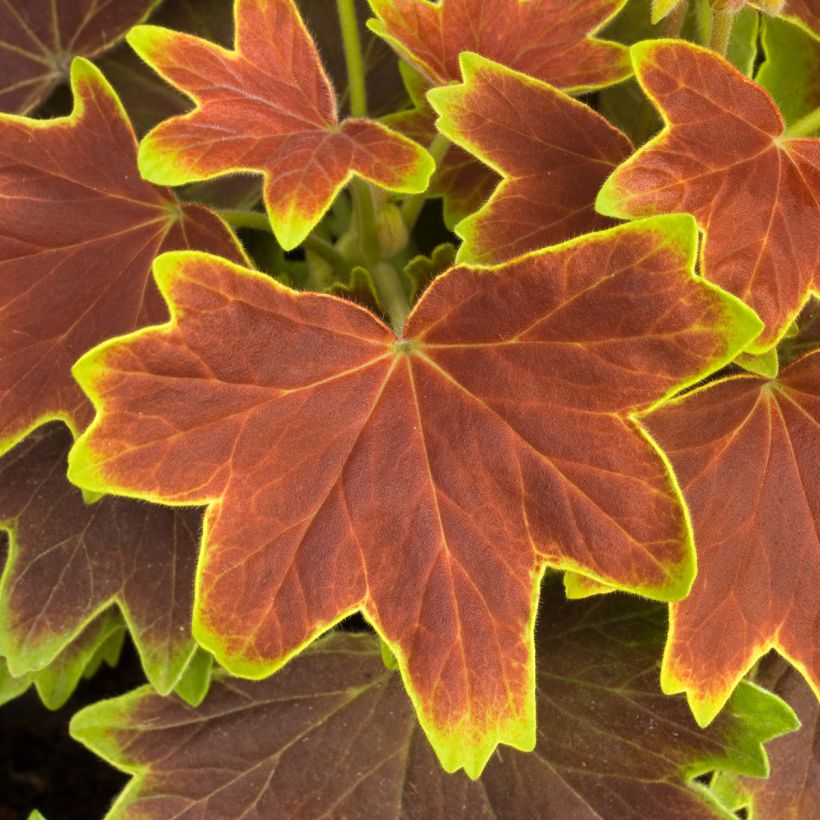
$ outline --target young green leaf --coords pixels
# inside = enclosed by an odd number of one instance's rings
[[[783,20],[771,19],[764,22],[762,42],[766,57],[757,74],[756,81],[771,94],[789,127],[809,121],[802,119],[814,114],[814,127],[802,133],[806,136],[816,135],[820,130],[820,116],[817,112],[820,107],[820,41],[797,26]]]
[[[427,96],[439,116],[437,129],[501,174],[504,179],[484,207],[455,227],[463,241],[457,260],[490,265],[610,225],[612,221],[596,213],[594,206],[597,193],[604,181],[633,150],[630,141],[596,112],[552,87],[472,53],[464,53],[460,60],[463,84],[434,89]]]
[[[663,684],[666,692],[686,691],[698,721],[704,726],[715,716],[750,666],[773,647],[799,668],[816,692],[820,690],[820,646],[816,628],[820,618],[820,540],[820,490],[817,467],[820,462],[820,351],[814,351],[784,369],[775,381],[745,376],[724,379],[672,401],[644,418],[641,422],[670,458],[690,509],[698,555],[698,574],[690,597],[672,605],[670,639],[664,661]]]
[[[42,121],[0,114],[0,403],[0,453],[5,452],[39,424],[60,417],[76,432],[91,418],[90,407],[70,375],[70,367],[82,353],[105,339],[162,319],[168,314],[149,276],[153,258],[161,251],[193,248],[219,253],[240,262],[245,258],[227,226],[215,214],[200,206],[179,206],[170,192],[141,181],[136,166],[136,141],[124,111],[108,83],[92,64],[78,58],[71,67],[75,106],[71,117]]]
[[[389,190],[410,193],[424,192],[434,167],[431,157],[415,143],[374,121],[360,118],[338,119],[335,96],[316,49],[293,0],[235,0],[236,43],[233,52],[194,36],[152,26],[133,28],[127,40],[143,59],[197,104],[193,111],[160,124],[141,141],[139,156],[139,169],[145,178],[161,184],[179,185],[235,172],[252,171],[265,176],[263,196],[274,232],[282,247],[289,250],[300,244],[317,224],[344,185],[355,174]]]
[[[85,0],[30,0],[6,0],[0,4],[0,110],[18,113],[28,112],[44,99],[57,84],[67,78],[72,58],[76,56],[92,57],[106,50],[122,38],[131,27],[145,19],[161,0],[130,0],[126,2],[89,2]]]
[[[42,669],[53,661],[100,612],[117,603],[125,617],[151,683],[164,694],[172,689],[196,648],[191,635],[192,590],[201,517],[196,510],[175,510],[107,497],[89,506],[65,477],[66,455],[72,439],[63,424],[51,424],[33,433],[0,461],[0,526],[10,531],[10,549],[0,585],[0,655],[5,656],[11,673],[17,676]]]
[[[784,121],[769,95],[713,52],[678,40],[640,42],[631,48],[639,82],[659,108],[667,123],[662,133],[633,155],[610,177],[599,194],[597,206],[602,214],[626,218],[680,211],[692,212],[706,234],[701,257],[703,274],[750,305],[764,321],[765,329],[749,351],[762,354],[778,342],[818,284],[820,244],[815,240],[820,229],[820,140],[783,138]]]
[[[818,738],[820,734],[820,705],[815,694],[798,673],[781,659],[773,655],[764,659],[755,678],[763,686],[780,696],[793,707],[802,725],[799,731],[773,740],[767,748],[771,763],[771,774],[767,779],[753,778],[735,773],[719,773],[713,787],[724,803],[734,810],[746,808],[749,816],[761,820],[799,820],[812,817],[820,804],[820,759],[818,755]]]
[[[158,259],[155,276],[175,316],[170,324],[102,345],[73,370],[99,410],[98,419],[72,453],[70,474],[80,486],[173,503],[209,503],[197,583],[195,635],[232,672],[253,678],[270,674],[336,621],[361,609],[394,651],[423,724],[446,768],[478,775],[498,741],[529,749],[534,742],[533,617],[543,567],[584,568],[599,579],[664,600],[681,598],[691,586],[693,567],[687,520],[667,464],[629,418],[730,360],[761,327],[749,308],[693,275],[695,228],[692,217],[676,216],[638,222],[576,240],[495,268],[456,267],[433,281],[412,313],[400,339],[364,309],[335,297],[290,291],[272,280],[205,254],[177,253]]]
[[[596,39],[593,35],[624,5],[625,0],[580,0],[570,3],[563,0],[407,0],[368,0],[378,19],[370,20],[370,26],[436,86],[460,80],[459,55],[466,51],[473,52],[568,91],[578,92],[620,81],[631,74],[627,52],[621,45]]]
[[[661,608],[623,596],[603,602],[567,604],[552,584],[545,589],[536,688],[541,729],[532,755],[507,750],[491,759],[479,783],[442,772],[415,719],[396,672],[383,666],[378,641],[373,635],[336,632],[316,644],[276,676],[262,682],[240,681],[220,674],[200,709],[193,710],[175,698],[160,698],[147,687],[85,709],[72,719],[71,734],[134,778],[116,802],[110,817],[159,818],[191,815],[207,819],[240,816],[365,818],[369,820],[474,820],[478,818],[574,818],[628,817],[701,818],[728,817],[709,790],[691,779],[716,767],[758,777],[766,773],[765,740],[796,728],[795,718],[783,701],[747,682],[708,731],[697,729],[682,698],[666,698],[657,690],[658,662],[666,626]],[[220,761],[204,768],[202,761]]]

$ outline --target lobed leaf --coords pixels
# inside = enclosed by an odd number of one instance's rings
[[[0,461],[0,525],[10,532],[10,551],[0,583],[0,652],[14,676],[39,671],[53,662],[101,612],[116,603],[122,611],[139,652],[149,681],[161,692],[168,693],[179,679],[196,648],[191,633],[193,585],[200,520],[198,510],[175,510],[108,497],[88,506],[79,491],[65,479],[65,461],[72,437],[62,424],[51,424],[35,432]]]
[[[642,423],[671,460],[689,506],[698,553],[698,575],[689,598],[671,605],[670,640],[664,660],[663,683],[666,692],[686,692],[700,725],[707,725],[751,666],[773,647],[799,668],[816,692],[820,689],[820,643],[817,632],[820,610],[817,592],[820,581],[820,491],[816,464],[820,463],[820,350],[801,357],[772,380],[743,376],[724,379],[668,403],[643,419]]]
[[[631,74],[626,50],[618,44],[599,40],[593,36],[624,4],[625,0],[579,0],[571,4],[558,0],[402,0],[368,0],[377,18],[369,22],[371,29],[389,43],[435,86],[460,80],[459,57],[462,52],[473,52],[567,91],[578,92],[620,81]]]
[[[77,58],[71,67],[75,107],[70,117],[42,121],[0,114],[0,454],[11,448],[31,430],[50,419],[62,419],[76,432],[90,420],[91,408],[70,375],[70,367],[82,353],[107,338],[165,318],[168,314],[150,278],[151,261],[161,251],[196,248],[222,254],[239,262],[245,258],[229,229],[215,214],[198,205],[179,206],[170,192],[141,181],[136,166],[136,141],[127,117],[111,87],[93,64]]]
[[[197,103],[193,111],[160,124],[143,139],[139,153],[139,168],[144,178],[162,184],[179,185],[241,171],[258,172],[265,177],[263,196],[274,232],[283,249],[291,249],[299,245],[316,225],[344,185],[356,174],[389,190],[408,193],[423,192],[433,170],[432,158],[418,145],[373,120],[348,118],[339,122],[333,90],[293,0],[235,0],[235,50],[231,51],[194,36],[152,26],[133,28],[127,41],[154,70]]]
[[[161,0],[131,0],[127,2],[98,2],[92,0],[33,0],[4,0],[0,6],[0,110],[25,114],[43,101],[56,85],[67,78],[72,59],[76,56],[93,57],[109,48],[123,37],[132,26],[147,18]]]
[[[70,475],[81,487],[178,504],[209,503],[197,583],[195,635],[234,674],[258,678],[270,674],[330,626],[357,609],[362,611],[394,651],[421,720],[445,768],[478,775],[498,741],[526,749],[534,745],[533,622],[540,579],[546,565],[584,570],[598,579],[667,601],[687,594],[694,573],[688,522],[667,463],[631,421],[631,413],[647,408],[730,360],[760,328],[749,308],[693,275],[695,222],[681,215],[644,221],[582,238],[490,269],[457,266],[432,282],[412,313],[400,339],[367,311],[343,299],[291,291],[267,278],[201,253],[168,254],[156,263],[156,277],[175,318],[168,324],[103,344],[73,370],[100,413],[70,457]]]
[[[492,264],[613,224],[595,212],[595,198],[606,177],[633,151],[629,139],[589,108],[548,85],[469,52],[459,58],[465,83],[431,90],[427,97],[438,114],[437,129],[488,165],[504,179],[484,206],[476,213],[460,222],[455,231],[464,241],[459,250],[458,261]]]
[[[723,802],[735,809],[746,808],[749,816],[759,820],[801,819],[811,817],[820,803],[820,761],[817,756],[818,740],[820,733],[820,704],[811,689],[797,672],[777,656],[768,656],[762,663],[755,679],[781,697],[793,707],[802,725],[799,731],[773,741],[767,748],[771,762],[771,773],[767,779],[752,778],[735,773],[719,773],[714,785]]]
[[[706,235],[701,254],[702,274],[749,304],[763,320],[766,328],[748,350],[763,354],[778,342],[818,284],[816,278],[820,263],[820,247],[815,240],[820,226],[820,140],[785,138],[783,120],[770,96],[715,53],[681,41],[663,40],[643,42],[631,47],[638,80],[667,121],[663,131],[617,169],[601,189],[596,207],[603,214],[625,218],[680,211],[692,212]]]
[[[552,584],[546,588],[536,684],[540,727],[535,752],[494,754],[479,782],[443,773],[419,729],[396,672],[384,667],[373,635],[335,632],[316,644],[276,676],[260,683],[219,676],[201,708],[193,711],[175,698],[161,698],[147,688],[86,708],[72,719],[71,734],[133,777],[108,816],[145,820],[169,817],[295,817],[398,818],[569,817],[580,820],[604,817],[728,818],[710,791],[691,779],[717,766],[745,774],[764,775],[767,766],[762,742],[795,728],[795,719],[783,701],[747,682],[733,697],[730,708],[706,731],[697,729],[682,699],[664,697],[657,689],[657,663],[666,623],[658,607],[619,596],[606,602],[568,604]]]

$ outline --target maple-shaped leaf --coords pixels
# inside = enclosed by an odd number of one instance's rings
[[[263,196],[274,233],[284,249],[294,248],[304,240],[354,174],[395,192],[416,193],[425,189],[435,164],[420,146],[375,121],[359,118],[338,119],[335,96],[316,49],[293,0],[235,0],[236,41],[233,52],[197,37],[153,26],[141,26],[131,30],[127,41],[153,68],[196,103],[195,110],[160,124],[140,142],[139,168],[144,178],[163,184],[178,185],[240,171],[256,171],[265,177]]]
[[[75,432],[90,419],[92,409],[71,377],[70,367],[82,353],[107,338],[165,318],[166,309],[150,277],[151,262],[159,251],[189,248],[211,251],[239,261],[245,258],[227,226],[214,213],[198,205],[179,206],[169,191],[141,181],[136,164],[136,141],[125,114],[109,84],[92,64],[79,58],[71,65],[75,107],[71,116],[53,120],[36,120],[0,114],[0,452],[6,451],[32,429],[50,418],[63,418]]]
[[[728,378],[673,400],[641,421],[671,460],[690,510],[698,555],[698,574],[690,597],[672,605],[669,643],[664,661],[664,689],[669,692],[686,691],[698,721],[706,725],[720,709],[737,683],[757,659],[774,647],[797,666],[815,689],[820,692],[820,600],[817,593],[820,583],[820,477],[816,466],[820,464],[820,350],[801,357],[772,380],[746,376]]]
[[[94,0],[39,0],[4,0],[0,5],[0,110],[21,113],[29,112],[60,82],[67,77],[72,58],[76,56],[92,57],[106,50],[123,37],[131,27],[145,19],[161,0],[131,0],[127,2],[98,2]]]
[[[66,454],[73,438],[63,424],[57,423],[40,428],[0,460],[0,525],[10,532],[10,550],[0,585],[0,651],[13,675],[40,670],[53,661],[96,615],[115,602],[123,612],[151,683],[161,692],[171,691],[195,650],[191,628],[196,547],[200,531],[200,515],[195,509],[177,510],[107,497],[89,506],[65,477]]]
[[[465,83],[431,90],[427,97],[439,116],[437,129],[501,174],[504,180],[483,208],[457,225],[456,232],[464,241],[457,259],[491,265],[611,224],[611,220],[597,214],[594,207],[597,194],[606,177],[633,151],[629,139],[588,107],[548,85],[474,54],[466,53],[459,58]]]
[[[80,486],[174,503],[209,503],[198,582],[195,636],[231,672],[253,678],[268,675],[328,627],[355,610],[362,610],[394,651],[421,719],[446,768],[478,774],[498,741],[529,749],[534,741],[532,620],[544,565],[581,568],[601,579],[666,601],[687,594],[693,571],[687,521],[668,464],[631,422],[631,413],[648,407],[731,359],[761,326],[748,307],[693,275],[695,226],[690,216],[675,216],[635,223],[558,246],[496,268],[455,267],[435,280],[418,302],[400,338],[365,309],[336,297],[291,291],[272,280],[202,253],[167,254],[155,264],[155,276],[175,316],[170,324],[101,345],[73,370],[100,413],[70,457],[70,474]]]
[[[723,715],[706,731],[697,728],[682,698],[665,698],[657,689],[658,663],[666,625],[660,607],[623,596],[604,602],[567,604],[553,585],[547,585],[540,621],[536,686],[541,729],[532,755],[508,750],[492,757],[479,783],[442,772],[415,719],[396,672],[384,667],[374,635],[333,632],[277,675],[263,682],[247,682],[220,675],[202,706],[194,711],[175,698],[160,698],[147,687],[87,708],[72,718],[71,734],[133,777],[111,811],[114,816],[160,818],[175,816],[330,817],[375,819],[474,820],[478,818],[565,818],[595,820],[603,817],[726,818],[710,791],[691,779],[718,766],[742,774],[765,775],[767,762],[761,743],[796,727],[794,716],[782,700],[746,682]],[[219,769],[201,764],[219,757]]]
[[[370,26],[436,86],[460,79],[459,56],[464,51],[474,52],[568,91],[582,91],[620,81],[631,74],[626,50],[621,45],[596,39],[592,35],[620,10],[626,0],[581,0],[571,3],[560,0],[416,0],[368,0],[378,19],[369,21]]]
[[[800,730],[772,741],[767,748],[771,764],[771,773],[767,779],[753,778],[735,773],[719,773],[714,786],[722,801],[735,811],[745,807],[748,816],[760,820],[797,820],[814,817],[820,804],[820,758],[817,753],[820,739],[820,704],[811,689],[795,670],[774,654],[764,659],[755,677],[756,681],[781,697],[793,707],[801,723]]]
[[[639,43],[631,48],[638,79],[667,122],[665,129],[617,169],[600,191],[597,206],[602,214],[625,218],[680,211],[693,213],[706,234],[701,253],[702,274],[748,303],[762,319],[766,328],[750,347],[750,353],[765,352],[777,343],[817,285],[817,272],[820,268],[820,246],[816,240],[820,225],[820,140],[784,138],[784,120],[769,95],[714,52],[681,41],[663,40]]]

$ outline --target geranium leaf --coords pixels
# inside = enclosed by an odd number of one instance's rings
[[[228,227],[215,214],[200,206],[178,206],[170,192],[141,181],[136,166],[136,144],[132,129],[112,89],[92,63],[77,58],[71,67],[75,106],[71,117],[42,121],[0,114],[0,454],[10,448],[31,430],[48,419],[61,418],[76,432],[91,418],[91,408],[72,379],[69,368],[81,354],[104,339],[162,319],[168,314],[150,278],[151,261],[159,251],[192,248],[216,252],[241,262],[244,257]]]
[[[29,111],[42,101],[53,88],[67,77],[72,58],[76,56],[92,57],[104,51],[123,37],[131,27],[147,17],[160,0],[131,0],[127,2],[90,2],[86,0],[26,0],[21,3],[7,0],[0,5],[0,110],[21,113]]]
[[[662,212],[688,211],[694,214],[706,235],[702,250],[702,271],[705,276],[747,302],[763,319],[766,329],[750,347],[752,353],[766,352],[780,339],[817,285],[820,251],[816,238],[820,225],[820,140],[783,138],[783,119],[769,95],[713,52],[681,41],[661,40],[639,43],[631,48],[639,82],[663,113],[667,124],[662,133],[637,152],[611,175],[598,196],[598,210],[607,215],[628,218]]]
[[[502,175],[504,179],[483,208],[456,226],[456,232],[464,241],[457,260],[490,265],[610,225],[612,221],[594,212],[595,198],[604,181],[633,150],[630,141],[595,111],[548,85],[474,54],[466,53],[459,58],[464,83],[431,90],[427,97],[438,114],[437,129]]]
[[[532,618],[544,565],[585,569],[601,579],[666,601],[687,594],[693,570],[687,523],[667,465],[629,418],[731,359],[761,326],[751,310],[693,274],[695,226],[690,216],[672,216],[636,223],[573,241],[493,269],[457,267],[435,280],[417,304],[400,339],[371,314],[344,299],[290,291],[272,280],[202,253],[167,254],[155,264],[155,276],[175,316],[170,324],[102,345],[73,369],[100,414],[71,455],[70,474],[80,486],[174,503],[210,503],[198,572],[195,635],[224,667],[247,677],[267,676],[337,620],[360,608],[394,650],[423,724],[447,769],[478,774],[498,741],[529,749],[534,741]],[[625,309],[641,298],[642,311]]]
[[[546,588],[538,648],[541,659],[536,684],[541,729],[532,755],[508,750],[492,758],[478,783],[442,772],[418,726],[397,674],[384,666],[375,636],[337,632],[323,639],[274,677],[262,682],[240,681],[220,674],[200,709],[192,710],[175,698],[161,698],[147,688],[86,708],[72,719],[71,734],[134,778],[115,803],[114,817],[194,816],[209,818],[255,814],[262,817],[428,818],[432,820],[471,820],[482,817],[565,817],[577,820],[619,816],[701,818],[728,817],[708,790],[691,779],[718,766],[746,774],[765,775],[766,759],[761,743],[796,727],[794,716],[782,701],[752,684],[744,683],[723,715],[706,731],[697,728],[682,699],[664,697],[657,689],[658,663],[666,622],[659,607],[622,596],[603,602],[567,604],[553,586]],[[220,755],[220,769],[200,765]]]
[[[759,355],[753,355],[745,353],[741,353],[735,360],[735,364],[752,373],[769,378],[773,378],[777,376],[779,368],[778,350],[774,347],[768,351]]]
[[[83,628],[79,635],[69,644],[44,668],[35,672],[26,672],[16,677],[11,675],[5,658],[0,657],[0,705],[16,698],[35,685],[41,700],[48,709],[56,710],[63,706],[74,692],[81,679],[94,673],[99,665],[96,661],[101,649],[111,641],[123,635],[124,627],[121,619],[112,611],[107,611],[95,618]]]
[[[370,119],[338,119],[335,96],[314,44],[292,0],[236,0],[236,50],[230,51],[197,37],[153,26],[137,26],[128,36],[128,42],[154,69],[197,103],[193,111],[160,124],[141,141],[138,167],[145,178],[161,184],[178,185],[240,171],[256,171],[265,177],[263,196],[274,232],[282,247],[289,250],[300,244],[324,214],[344,185],[356,174],[392,191],[411,193],[424,191],[434,167],[431,157],[415,143]]]
[[[820,351],[806,355],[783,370],[775,381],[746,376],[727,378],[668,403],[641,422],[670,458],[690,509],[698,554],[698,575],[689,598],[672,605],[669,645],[664,661],[664,688],[668,692],[686,691],[697,719],[704,725],[712,719],[751,664],[774,647],[800,669],[816,690],[820,689],[816,627],[820,614],[817,590],[820,583],[820,491],[817,468],[820,458],[820,355]]]
[[[463,51],[473,52],[568,91],[578,92],[620,81],[631,74],[627,52],[621,45],[596,39],[592,35],[624,5],[625,0],[580,0],[571,4],[558,0],[414,0],[368,0],[377,18],[368,22],[372,30],[388,42],[436,86],[460,79],[459,56]]]
[[[79,491],[65,479],[65,462],[72,435],[61,423],[42,427],[0,460],[0,524],[10,532],[10,552],[0,584],[0,650],[14,675],[40,670],[52,662],[96,615],[116,602],[125,616],[150,682],[160,691],[168,693],[176,683],[194,651],[191,624],[196,549],[200,528],[200,514],[194,510],[177,510],[108,497],[88,506]]]
[[[764,22],[762,42],[766,57],[756,76],[756,81],[768,91],[777,104],[787,124],[791,126],[820,107],[820,40],[813,37],[797,26],[783,20],[768,19]],[[820,122],[812,133],[820,132]]]
[[[434,279],[451,267],[455,263],[456,249],[452,243],[444,243],[435,247],[429,257],[421,255],[414,258],[406,265],[403,272],[406,278],[408,287],[408,297],[413,304]]]
[[[719,773],[713,787],[724,802],[734,810],[746,808],[749,816],[759,820],[779,820],[783,818],[809,818],[815,813],[820,801],[820,760],[817,753],[820,734],[820,704],[811,689],[797,672],[775,654],[764,659],[755,678],[759,683],[777,694],[793,707],[802,725],[799,731],[773,741],[767,748],[771,764],[771,774],[767,779],[752,778],[734,773]]]

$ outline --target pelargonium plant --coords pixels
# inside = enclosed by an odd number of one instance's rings
[[[809,817],[820,801],[812,741],[820,688],[820,243],[820,1],[766,0],[337,0],[21,0],[0,7],[0,248],[0,519],[8,534],[0,594],[0,700],[10,701],[34,684],[47,708],[64,704],[81,679],[116,661],[126,637],[136,646],[147,684],[81,710],[71,719],[71,736],[133,777],[108,815],[129,818],[582,818]]]

